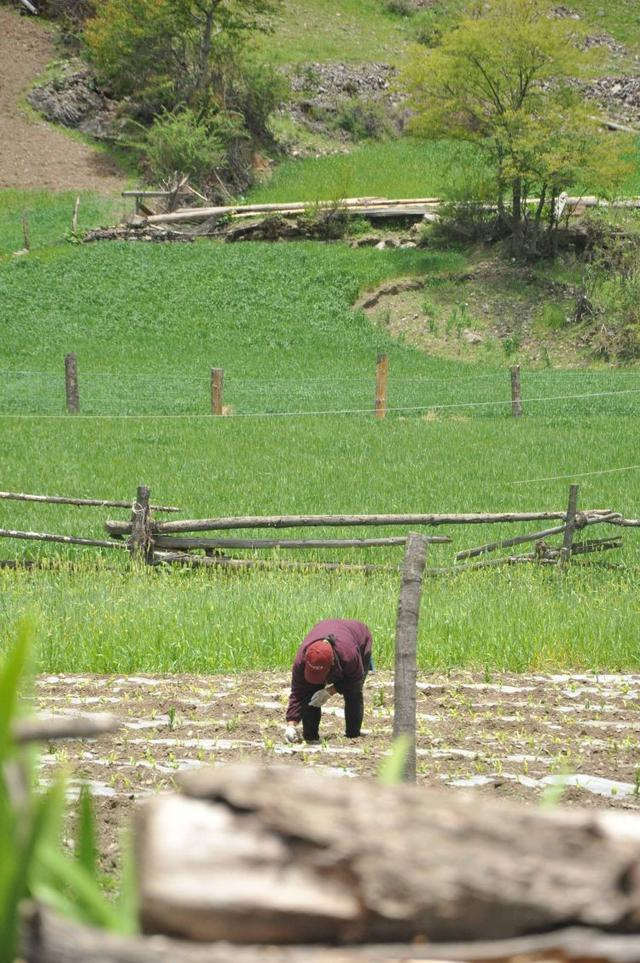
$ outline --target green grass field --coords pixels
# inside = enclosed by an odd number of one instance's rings
[[[256,203],[277,203],[303,199],[313,201],[365,196],[383,196],[391,198],[447,196],[454,185],[460,185],[468,178],[470,169],[481,171],[483,162],[470,145],[441,141],[431,142],[408,137],[395,140],[362,143],[349,153],[287,160],[278,165],[272,178],[250,191],[249,200]],[[633,172],[626,180],[621,193],[634,196],[640,193],[640,152]],[[612,150],[616,142],[613,134]]]
[[[64,223],[65,198],[38,213],[41,235],[31,255],[0,262],[3,335],[0,345],[0,443],[4,452],[1,489],[128,499],[145,482],[158,502],[178,504],[188,517],[241,513],[466,511],[564,509],[570,476],[580,475],[582,507],[611,507],[636,517],[640,500],[640,478],[637,465],[638,378],[634,369],[524,371],[525,417],[518,422],[509,417],[508,358],[501,367],[439,360],[396,342],[350,307],[361,290],[389,277],[419,273],[437,277],[465,270],[466,256],[458,251],[356,251],[340,244],[52,245]],[[50,570],[0,571],[0,633],[9,640],[19,615],[30,610],[37,616],[41,668],[46,671],[200,671],[284,666],[309,623],[330,613],[361,617],[374,627],[382,665],[390,665],[398,584],[398,575],[254,574],[131,573],[124,557],[3,539],[2,558],[52,558]],[[600,670],[639,666],[636,641],[640,539],[630,530],[621,553],[574,565],[568,574],[520,568],[427,581],[419,650],[422,667],[469,665],[521,669],[529,667],[586,667]],[[101,536],[105,511],[0,502],[0,527]],[[431,549],[430,565],[448,565],[456,550],[513,532],[512,527],[451,530],[454,544]],[[375,355],[382,349],[390,353],[390,416],[382,423],[372,417]],[[76,350],[80,368],[81,417],[65,416],[61,359]],[[225,397],[237,416],[213,420],[208,414],[209,367],[225,368]],[[0,239],[10,251],[24,197],[9,198]],[[344,561],[400,562],[398,551],[352,551]]]
[[[635,416],[579,416],[443,420],[350,418],[252,419],[64,419],[0,419],[0,442],[4,448],[3,488],[128,498],[140,482],[150,484],[154,499],[181,506],[188,517],[236,513],[428,511],[563,509],[569,478],[537,481],[552,476],[624,468],[635,462]],[[35,613],[44,671],[203,671],[284,666],[306,626],[329,612],[366,619],[376,632],[382,666],[390,666],[399,577],[382,573],[374,576],[283,573],[207,574],[183,572],[131,574],[119,553],[105,556],[97,569],[94,551],[5,541],[3,557],[55,556],[79,562],[80,571],[54,565],[50,571],[0,571],[0,629],[5,639],[21,613]],[[638,666],[637,631],[640,542],[634,530],[625,533],[625,549],[608,557],[617,567],[608,569],[600,558],[574,565],[569,574],[521,568],[427,580],[419,648],[422,667],[484,666],[514,669],[578,667],[604,670]],[[101,536],[105,510],[0,502],[0,526]],[[581,477],[583,507],[610,507],[636,515],[640,492],[638,470]],[[454,545],[432,547],[430,565],[450,565],[455,550],[515,532],[513,525],[448,529]],[[399,550],[365,550],[340,554],[347,561],[400,562]]]

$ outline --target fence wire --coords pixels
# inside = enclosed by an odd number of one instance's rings
[[[296,417],[305,416],[368,415],[374,412],[375,381],[373,369],[357,372],[352,370],[277,379],[263,379],[225,371],[223,405],[225,415],[241,417]],[[209,416],[211,412],[209,369],[184,375],[174,370],[144,374],[79,369],[80,415],[117,417],[158,416]],[[640,380],[635,371],[598,371],[541,369],[521,372],[524,416],[637,415]],[[412,415],[462,413],[470,417],[505,417],[511,414],[510,372],[505,369],[484,374],[434,378],[428,373],[392,371],[389,375],[387,401],[388,415]],[[0,416],[59,416],[65,413],[64,377],[61,371],[2,368],[0,372]]]

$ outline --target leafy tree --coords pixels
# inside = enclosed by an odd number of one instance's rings
[[[250,32],[269,30],[269,15],[276,11],[280,0],[107,0],[98,7],[96,15],[87,25],[85,37],[92,58],[100,74],[108,81],[117,95],[132,96],[139,101],[150,116],[163,108],[188,107],[203,111],[220,106],[220,66],[236,59],[243,40]]]
[[[436,48],[414,48],[403,75],[415,114],[413,125],[417,134],[474,143],[492,172],[485,196],[475,198],[479,202],[491,200],[504,229],[512,236],[515,251],[536,255],[543,245],[553,245],[558,226],[558,199],[561,193],[584,186],[590,193],[604,194],[615,191],[628,171],[625,138],[616,139],[616,148],[592,116],[595,108],[587,106],[576,90],[576,79],[594,74],[600,54],[580,50],[580,26],[573,21],[554,18],[549,0],[495,0],[490,4],[474,4],[454,28],[444,34]],[[533,207],[524,202],[535,191],[540,201]]]

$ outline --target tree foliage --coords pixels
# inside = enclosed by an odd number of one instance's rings
[[[87,25],[85,38],[95,66],[117,95],[134,97],[145,104],[148,111],[153,114],[162,108],[188,107],[205,111],[220,100],[220,69],[236,58],[243,39],[250,32],[269,29],[269,17],[277,8],[279,0],[108,0],[98,7],[96,15]]]
[[[589,193],[606,194],[615,192],[630,168],[625,158],[627,144],[617,136],[612,150],[612,137],[601,132],[592,106],[587,105],[578,93],[576,81],[597,72],[599,53],[580,49],[580,27],[575,21],[554,18],[549,0],[495,0],[490,5],[474,4],[433,50],[420,47],[413,50],[403,75],[415,114],[413,125],[415,132],[426,137],[445,137],[474,143],[488,160],[492,176],[480,201],[491,199],[497,208],[499,221],[511,233],[516,250],[536,255],[544,242],[552,242],[558,226],[557,199],[563,191],[586,189]],[[533,207],[524,201],[535,192],[540,201]]]

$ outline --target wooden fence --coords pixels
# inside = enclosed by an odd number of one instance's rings
[[[0,537],[128,552],[134,560],[150,565],[172,564],[233,569],[272,568],[307,571],[397,571],[399,567],[387,564],[357,564],[313,559],[299,561],[288,558],[258,557],[238,557],[237,551],[313,551],[405,547],[409,533],[376,536],[369,533],[364,537],[259,537],[234,534],[243,530],[314,528],[354,528],[401,527],[409,529],[532,522],[556,522],[530,532],[458,550],[453,567],[427,567],[425,575],[455,574],[477,568],[524,563],[566,566],[572,557],[619,548],[623,545],[619,536],[581,540],[575,537],[593,525],[604,524],[619,527],[640,527],[640,519],[627,518],[611,509],[578,510],[579,486],[571,485],[566,509],[557,511],[438,514],[316,515],[240,516],[160,521],[153,513],[179,512],[175,506],[151,505],[149,487],[140,485],[133,501],[96,499],[0,492],[0,499],[94,507],[131,508],[128,520],[110,520],[105,523],[108,539],[0,527]],[[526,544],[532,545],[532,551],[469,562],[482,556]],[[426,543],[438,545],[452,542],[450,535],[425,535]],[[559,544],[548,543],[554,537],[563,539]],[[0,564],[16,565],[16,560],[6,560]]]
[[[386,418],[388,408],[389,362],[387,354],[379,354],[376,359],[374,402],[371,411],[377,419]],[[80,397],[80,385],[76,353],[71,352],[64,356],[64,378],[66,402],[66,410],[68,414],[77,415],[81,412]],[[219,367],[210,367],[210,411],[213,416],[223,416],[230,410],[224,406],[224,369]],[[510,379],[512,415],[519,418],[523,413],[523,406],[521,390],[520,365],[515,365],[509,369],[508,375]]]

